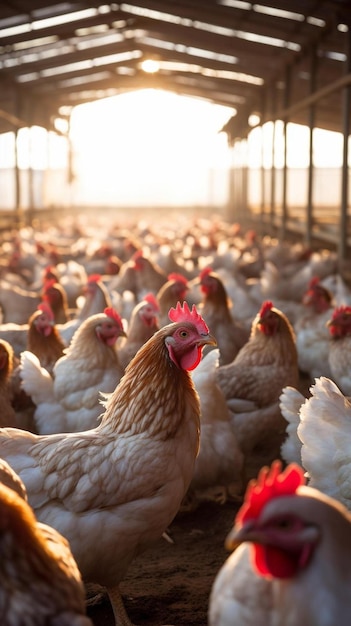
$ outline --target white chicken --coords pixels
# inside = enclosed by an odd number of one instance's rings
[[[299,414],[300,418],[297,433],[302,443],[301,452],[302,465],[307,472],[311,486],[338,500],[351,511],[351,400],[345,396],[334,382],[326,377],[320,377],[315,380],[315,384],[311,386],[311,396],[301,406]]]
[[[226,547],[234,551],[221,568],[212,587],[209,604],[209,626],[336,626],[348,626],[351,619],[351,596],[349,591],[351,582],[351,515],[339,502],[304,484],[303,469],[299,466],[291,463],[282,473],[280,462],[275,462],[270,469],[265,468],[261,470],[257,480],[250,483],[245,496],[245,501],[236,517],[235,524],[226,541]]]
[[[196,461],[194,473],[186,500],[194,506],[201,499],[213,499],[224,503],[229,496],[240,496],[242,489],[244,456],[239,446],[231,423],[229,410],[223,395],[219,388],[216,377],[219,364],[219,349],[215,348],[205,355],[197,368],[191,374],[200,399],[201,417],[200,450]]]
[[[51,434],[57,432],[76,432],[95,427],[101,414],[100,393],[109,393],[114,390],[124,371],[120,365],[115,344],[119,337],[125,336],[121,318],[112,308],[106,308],[104,313],[93,315],[83,322],[76,332],[69,347],[65,350],[65,355],[55,362],[52,376],[41,366],[38,358],[28,350],[21,353],[20,374],[24,391],[31,397],[36,407],[33,418],[38,434]]]

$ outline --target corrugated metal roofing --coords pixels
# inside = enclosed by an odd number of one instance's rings
[[[350,51],[351,3],[347,0],[289,0],[253,3],[242,0],[194,0],[189,2],[170,0],[143,0],[103,4],[96,2],[8,1],[0,3],[0,132],[13,130],[14,126],[41,125],[48,129],[53,128],[55,118],[68,115],[75,105],[131,90],[154,87],[203,98],[231,107],[236,114],[226,129],[231,137],[244,136],[252,114],[257,114],[262,122],[285,113],[292,122],[307,123],[307,109],[299,107],[302,101],[318,90],[325,89],[325,96],[315,107],[315,125],[332,130],[342,130],[341,88],[350,82]],[[157,73],[145,73],[142,63],[147,60],[156,63]]]

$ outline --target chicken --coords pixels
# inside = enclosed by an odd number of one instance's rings
[[[115,344],[118,338],[125,336],[121,318],[113,309],[107,308],[104,313],[93,315],[84,322],[76,332],[70,345],[66,350],[64,356],[57,361],[53,369],[52,377],[35,356],[30,351],[24,351],[21,356],[20,373],[23,389],[32,399],[36,406],[34,421],[38,434],[48,434],[60,432],[75,432],[95,427],[101,413],[100,392],[109,393],[113,391],[123,374]]]
[[[2,427],[7,426],[16,427],[17,423],[15,411],[12,404],[13,392],[11,384],[11,379],[14,368],[14,355],[13,350],[10,344],[4,340],[0,340],[0,426]]]
[[[297,434],[301,442],[301,462],[309,477],[309,485],[338,500],[351,510],[351,474],[350,470],[351,454],[351,432],[350,428],[351,418],[351,403],[349,398],[345,397],[337,385],[331,380],[325,377],[321,377],[315,380],[315,384],[311,386],[311,397],[302,402],[299,414],[300,419],[297,428]]]
[[[330,377],[331,375],[328,359],[329,352],[330,336],[327,325],[333,307],[332,302],[332,295],[320,282],[318,278],[313,278],[310,282],[307,290],[303,297],[302,301],[307,313],[295,321],[294,326],[298,356],[299,369],[304,373],[308,374],[311,380],[322,375]]]
[[[271,468],[262,469],[256,481],[252,481],[246,492],[244,503],[236,516],[235,524],[226,539],[226,547],[231,550],[236,549],[223,565],[216,577],[211,591],[209,605],[209,626],[274,626],[278,625],[300,626],[304,624],[311,626],[348,626],[351,619],[351,597],[349,591],[351,580],[351,515],[339,502],[304,484],[303,471],[299,465],[291,464],[281,473],[280,462],[275,462]]]
[[[241,349],[232,363],[218,367],[217,380],[231,413],[231,419],[238,442],[246,457],[245,463],[247,476],[258,471],[260,466],[271,462],[280,455],[280,447],[284,438],[286,423],[280,412],[279,399],[283,387],[288,385],[296,387],[299,379],[296,344],[292,326],[286,316],[268,301],[263,303],[259,312],[253,322],[249,340]],[[249,472],[248,465],[254,462],[254,466]]]
[[[56,362],[63,354],[66,347],[56,328],[54,317],[51,307],[46,301],[38,305],[37,310],[33,313],[28,322],[28,332],[26,348],[38,357],[41,365],[47,369],[51,375]]]
[[[67,541],[56,531],[48,526],[38,523],[32,509],[25,499],[25,492],[18,489],[22,485],[11,476],[10,468],[0,462],[0,548],[1,552],[0,567],[0,595],[1,623],[5,626],[24,624],[28,626],[92,626],[91,620],[86,616],[84,588],[79,571]]]
[[[132,291],[138,302],[142,300],[145,295],[150,292],[156,295],[164,283],[167,283],[167,274],[152,261],[151,257],[146,257],[141,250],[137,250],[129,261],[122,265],[119,273],[114,282],[111,282],[110,287],[111,290],[115,289],[120,293],[126,290]]]
[[[188,281],[182,274],[172,273],[168,275],[167,280],[161,287],[157,293],[157,300],[159,304],[159,322],[161,327],[168,323],[168,312],[170,308],[175,306],[178,301],[182,303],[185,299],[189,290]]]
[[[224,285],[218,274],[213,272],[211,268],[207,267],[201,271],[199,278],[203,299],[199,309],[209,328],[216,338],[220,353],[220,365],[224,365],[232,362],[240,350],[248,340],[249,334],[243,325],[234,320],[231,314],[231,305]]]
[[[2,324],[12,323],[15,324],[26,324],[29,317],[40,303],[42,299],[41,295],[35,291],[28,290],[20,286],[14,285],[1,279],[0,290],[0,307],[2,315]]]
[[[48,302],[53,312],[56,325],[57,324],[63,324],[67,322],[69,318],[68,301],[66,293],[62,285],[54,279],[53,279],[46,282],[44,286],[43,293],[43,300]]]
[[[131,362],[115,391],[108,397],[101,423],[94,429],[86,432],[41,436],[16,429],[4,429],[0,431],[0,454],[20,476],[26,485],[29,501],[40,521],[52,525],[67,538],[84,580],[106,587],[114,610],[116,625],[130,626],[119,590],[119,585],[134,557],[162,535],[175,516],[191,481],[199,445],[200,409],[199,400],[189,373],[200,361],[203,347],[215,341],[195,307],[190,310],[185,302],[170,311],[171,324],[157,331],[143,346]]]
[[[94,274],[89,276],[86,284],[83,289],[85,300],[83,306],[73,319],[69,320],[63,324],[57,324],[57,328],[64,343],[68,346],[73,338],[75,332],[86,319],[91,316],[103,312],[105,308],[112,306],[111,298],[108,290],[102,281],[100,274]]]
[[[55,324],[59,319],[58,326],[63,321],[67,320],[68,311],[67,306],[67,301],[64,290],[54,278],[46,282],[42,291],[42,296],[38,296],[35,300],[31,301],[31,306],[26,308],[31,311],[24,323],[16,323],[16,315],[12,320],[0,325],[0,338],[9,342],[13,348],[16,357],[19,357],[22,351],[26,349],[28,340],[29,326],[32,320],[32,315],[36,313],[39,306],[45,301],[54,314],[54,318]]]
[[[343,305],[335,308],[330,319],[327,322],[330,333],[329,353],[328,360],[331,373],[331,377],[340,388],[343,393],[347,395],[351,395],[351,376],[350,372],[351,360],[351,306]]]
[[[300,409],[306,398],[298,389],[290,386],[287,386],[283,388],[279,401],[281,412],[287,423],[286,430],[286,435],[281,447],[281,458],[287,463],[295,462],[301,465],[301,441],[297,433],[297,431],[300,421]]]
[[[159,306],[157,300],[153,294],[146,294],[142,301],[135,306],[132,312],[131,318],[129,322],[127,336],[121,340],[118,350],[118,358],[123,371],[142,345],[159,329],[158,315],[159,311]]]
[[[224,398],[217,384],[216,373],[219,362],[219,349],[215,348],[204,356],[198,367],[192,373],[193,381],[200,400],[201,416],[200,449],[196,462],[194,473],[183,507],[192,510],[201,500],[208,499],[223,503],[229,498],[241,494],[242,490],[242,470],[244,458],[237,441],[231,424],[229,411]]]

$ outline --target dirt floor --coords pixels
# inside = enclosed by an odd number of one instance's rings
[[[139,626],[159,626],[169,624],[177,626],[206,626],[209,595],[216,574],[229,554],[224,547],[224,540],[232,525],[239,504],[231,502],[224,505],[208,502],[201,504],[195,512],[178,514],[169,529],[169,534],[174,543],[172,544],[162,539],[151,549],[132,563],[127,576],[121,587],[126,608],[131,621]],[[106,595],[99,604],[89,608],[88,613],[96,626],[112,626],[114,622],[112,612]]]

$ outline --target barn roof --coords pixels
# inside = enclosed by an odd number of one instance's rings
[[[232,108],[233,116],[225,130],[232,136],[245,136],[253,113],[262,121],[283,116],[296,123],[307,123],[306,107],[300,106],[317,90],[324,94],[315,111],[315,125],[332,130],[342,130],[341,88],[350,82],[350,39],[351,3],[347,0],[293,0],[248,2],[243,0],[142,0],[103,4],[99,2],[51,2],[47,0],[7,0],[0,4],[0,132],[37,124],[48,129],[53,128],[55,118],[68,116],[75,105],[133,90],[152,87],[207,99]],[[144,70],[143,61],[154,61],[158,71],[150,74]]]

